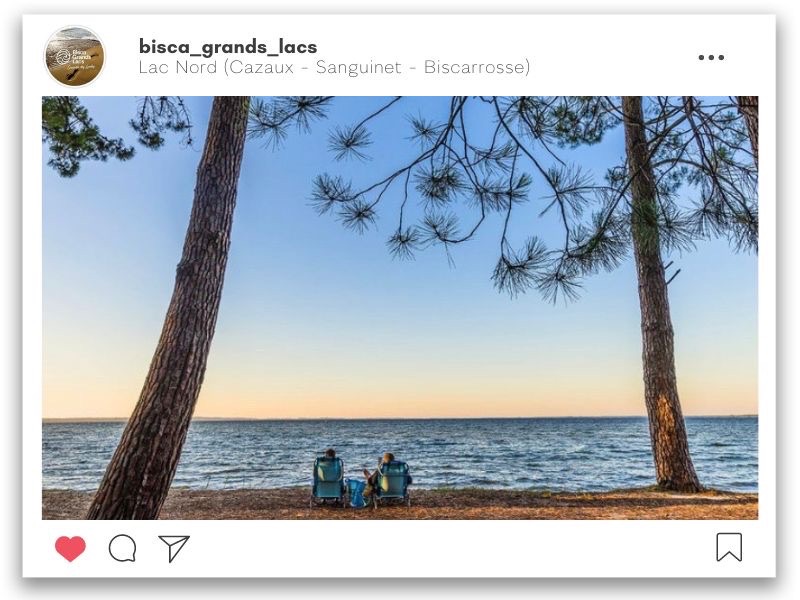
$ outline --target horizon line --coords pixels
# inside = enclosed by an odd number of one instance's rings
[[[429,416],[425,417],[391,416],[367,417],[346,417],[326,416],[302,417],[192,417],[191,421],[230,422],[285,421],[354,421],[401,420],[506,420],[533,419],[567,419],[606,418],[610,419],[619,418],[647,418],[647,414],[639,415],[632,415],[543,415],[521,416]],[[127,422],[130,417],[42,417],[42,423],[94,423]],[[700,414],[684,415],[684,418],[723,418],[746,417],[758,417],[758,413],[733,413],[729,414]]]

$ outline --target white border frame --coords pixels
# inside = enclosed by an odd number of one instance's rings
[[[357,565],[350,561],[316,562],[310,572],[308,550],[321,537],[354,540],[377,536],[394,540],[393,555],[401,557],[402,574],[410,576],[509,576],[588,577],[633,576],[762,577],[775,575],[775,348],[776,254],[775,141],[775,19],[767,15],[727,16],[537,15],[425,16],[305,15],[193,16],[187,33],[186,15],[42,16],[24,17],[23,47],[23,575],[40,577],[197,576],[333,577],[386,575],[381,553],[364,553]],[[223,89],[227,93],[302,94],[379,95],[398,93],[418,95],[494,93],[579,94],[584,93],[729,95],[760,95],[759,407],[759,519],[755,521],[432,521],[223,521],[133,522],[41,521],[42,204],[39,97],[66,93],[41,65],[40,54],[52,30],[76,21],[103,36],[107,53],[103,71],[90,85],[69,90],[86,96],[161,94],[210,95]],[[533,76],[527,80],[496,80],[476,77],[324,80],[312,77],[296,80],[147,78],[136,74],[138,36],[198,40],[297,37],[315,39],[327,56],[342,62],[359,62],[365,53],[412,62],[432,53],[470,63],[524,55],[533,57]],[[743,532],[745,561],[715,561],[715,536],[719,531]],[[107,540],[119,533],[130,533],[139,543],[136,564],[116,563],[107,554]],[[79,533],[88,541],[85,555],[69,564],[52,550],[55,538]],[[157,535],[192,535],[178,560],[169,565]],[[725,64],[714,73],[689,60],[706,49],[726,54]],[[443,19],[451,25],[447,49],[432,48]],[[621,56],[638,73],[635,81],[619,70],[606,68]],[[629,56],[629,47],[648,47],[647,54]],[[562,40],[578,38],[583,46],[565,46]]]

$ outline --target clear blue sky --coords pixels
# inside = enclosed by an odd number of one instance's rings
[[[616,271],[588,279],[580,300],[567,305],[546,303],[534,292],[513,300],[496,292],[489,279],[496,260],[501,219],[497,214],[473,242],[453,248],[454,269],[439,246],[417,254],[415,262],[393,261],[384,242],[394,229],[399,197],[388,198],[375,229],[359,237],[329,217],[318,217],[308,204],[313,176],[325,171],[350,175],[362,183],[387,172],[413,151],[406,114],[445,114],[447,98],[408,99],[396,104],[373,129],[372,161],[336,163],[327,147],[327,133],[336,124],[351,124],[382,102],[376,98],[340,98],[309,135],[292,132],[282,150],[273,151],[257,141],[248,141],[239,190],[230,259],[215,340],[196,415],[245,417],[500,416],[643,414],[638,301],[632,258]],[[63,179],[44,165],[44,417],[126,417],[134,406],[159,334],[187,224],[210,98],[187,98],[195,126],[196,148],[184,148],[172,137],[159,152],[139,148],[131,162],[85,163],[75,178]],[[732,252],[725,241],[702,242],[694,253],[673,257],[682,271],[670,287],[681,397],[686,414],[757,413],[757,257]],[[127,122],[137,109],[134,98],[85,98],[84,103],[106,134],[135,141]],[[555,220],[535,217],[543,206],[538,185],[528,205],[516,214],[512,236],[519,244],[530,233],[552,240],[561,235]],[[597,146],[566,152],[567,158],[593,170],[623,156],[622,131],[616,130]],[[474,128],[491,127],[474,114]]]

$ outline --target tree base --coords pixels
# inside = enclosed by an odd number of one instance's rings
[[[689,481],[687,482],[676,482],[669,480],[664,481],[659,481],[657,484],[657,488],[662,491],[671,491],[687,493],[698,493],[704,491],[704,488],[698,483]]]

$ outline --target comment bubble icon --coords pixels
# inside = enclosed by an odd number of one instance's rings
[[[119,562],[135,562],[136,544],[133,538],[125,534],[120,534],[113,537],[109,543],[109,553],[113,559]]]

